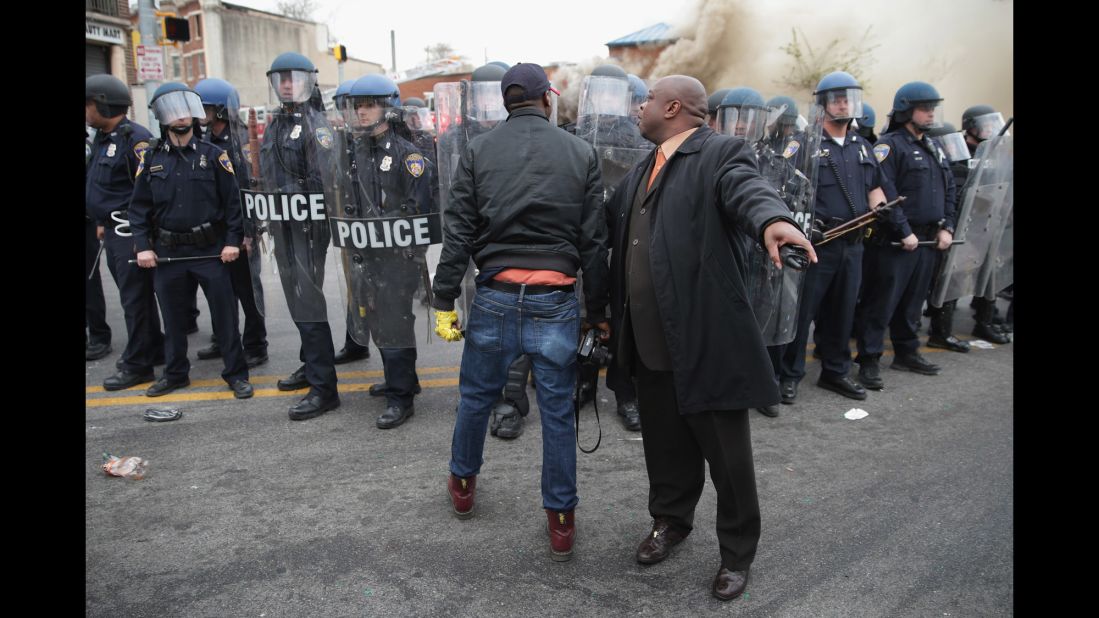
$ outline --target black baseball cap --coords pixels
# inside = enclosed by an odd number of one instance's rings
[[[560,96],[560,92],[551,86],[544,70],[540,65],[533,63],[518,63],[507,70],[501,80],[501,91],[505,101],[505,105],[509,105],[539,98],[548,90]],[[518,86],[523,89],[524,94],[507,97],[506,92],[510,86]]]

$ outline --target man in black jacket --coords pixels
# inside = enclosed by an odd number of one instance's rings
[[[706,126],[707,98],[703,85],[695,78],[680,75],[663,78],[652,87],[639,117],[642,136],[659,146],[621,182],[608,205],[613,222],[611,276],[613,349],[619,361],[636,379],[649,486],[649,509],[655,523],[635,554],[641,564],[659,563],[691,531],[695,507],[705,484],[705,460],[708,464],[718,497],[717,528],[722,564],[713,583],[713,596],[726,601],[742,594],[761,531],[747,410],[779,403],[778,386],[747,297],[742,257],[750,238],[757,238],[780,269],[778,250],[785,243],[804,247],[813,263],[817,257],[773,187],[759,175],[751,148],[742,138],[720,135]]]
[[[537,387],[543,439],[542,494],[551,540],[551,558],[556,561],[570,560],[575,533],[573,510],[577,504],[575,434],[572,399],[577,379],[577,344],[580,331],[579,307],[574,289],[578,270],[582,270],[588,316],[604,316],[607,299],[607,247],[599,161],[592,146],[548,123],[553,101],[545,71],[537,64],[521,63],[509,69],[500,83],[509,117],[496,128],[471,140],[462,152],[444,215],[444,242],[433,286],[438,335],[449,342],[461,339],[454,305],[471,255],[479,270],[476,292],[469,314],[459,382],[460,397],[453,437],[448,488],[456,515],[462,518],[473,516],[475,482],[481,466],[489,414],[506,382],[508,366],[523,353],[530,358]],[[610,327],[603,321],[596,325],[606,333]]]

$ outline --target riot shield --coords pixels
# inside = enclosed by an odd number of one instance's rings
[[[433,195],[434,166],[407,137],[407,127],[397,121],[401,117],[388,108],[362,106],[350,120],[347,145],[341,152],[347,172],[344,199],[331,218],[333,244],[340,249],[348,311],[347,331],[356,342],[365,347],[371,338],[379,349],[415,347],[413,295],[422,284],[430,288],[425,255],[429,245],[441,242],[441,229]],[[388,120],[382,124],[376,123],[383,113]],[[354,106],[356,98],[349,96],[348,103]]]
[[[966,243],[953,245],[947,251],[933,284],[929,303],[937,308],[947,301],[973,294],[982,295],[996,270],[996,261],[1013,268],[1011,256],[1000,256],[1000,249],[1005,230],[1010,219],[1010,206],[1013,193],[1013,139],[1010,135],[983,141],[970,161],[972,167],[959,196],[954,239]],[[1006,250],[1011,253],[1012,237],[1009,232]],[[1013,278],[1011,273],[1005,271],[1000,277]]]
[[[262,281],[264,273],[277,274],[291,318],[298,322],[320,322],[328,319],[324,290],[325,267],[331,251],[329,215],[337,209],[345,192],[336,134],[323,111],[310,102],[277,107],[266,113],[267,122],[261,143],[255,136],[256,131],[248,127],[252,169],[257,173],[254,190],[242,191],[241,200],[244,217],[254,231],[253,251],[260,251],[260,277]],[[257,285],[256,296],[261,299],[265,291]]]
[[[773,122],[769,127],[767,135],[755,144],[760,173],[778,193],[791,212],[791,216],[807,236],[811,228],[816,189],[819,149],[822,135],[823,107],[810,103],[804,116],[808,124],[804,131],[798,131],[794,125],[784,128]],[[754,239],[748,254],[748,294],[757,323],[762,332],[765,345],[772,346],[788,343],[795,338],[797,324],[797,308],[805,273],[785,265],[781,270],[775,266],[765,248]],[[780,114],[771,114],[772,122]]]
[[[606,76],[586,76],[581,85],[576,124],[576,135],[592,144],[600,159],[605,201],[610,199],[616,186],[627,173],[652,150],[653,145],[641,137],[636,120],[630,116],[631,106],[631,95],[628,81],[618,78]]]
[[[434,92],[437,135],[437,166],[439,189],[439,212],[445,213],[450,195],[450,191],[461,155],[470,140],[492,129],[507,117],[500,89],[500,82],[472,82],[464,80],[460,82],[439,83],[434,86]],[[476,265],[471,260],[461,285],[462,291],[455,304],[460,312],[460,323],[465,324],[468,319],[469,311],[475,292]]]

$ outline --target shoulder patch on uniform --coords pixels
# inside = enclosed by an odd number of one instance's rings
[[[796,140],[790,140],[786,146],[783,152],[783,157],[788,159],[789,158],[796,154],[800,147],[800,143]]]
[[[251,158],[251,150],[249,144],[244,144],[241,149],[241,152],[243,156],[244,160],[250,164],[252,159]]]
[[[133,148],[134,155],[139,159],[141,159],[144,153],[149,147],[149,142],[144,140],[135,144]]]
[[[329,129],[322,127],[316,130],[316,140],[324,149],[331,149],[333,142],[333,135]]]
[[[229,173],[235,175],[232,164],[226,152],[221,152],[218,157],[218,161],[221,166]]]
[[[135,154],[137,154],[138,164],[134,176],[135,179],[140,176],[144,168],[144,157],[147,150],[141,150],[139,154],[135,147]]]
[[[888,156],[891,150],[890,146],[887,144],[877,144],[873,150],[875,157],[879,163],[883,162]]]
[[[409,173],[414,177],[420,177],[424,171],[424,157],[418,153],[412,153],[407,155],[404,161],[404,164]]]

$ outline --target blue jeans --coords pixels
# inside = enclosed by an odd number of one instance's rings
[[[577,378],[576,350],[579,338],[579,304],[574,292],[561,291],[536,295],[509,293],[478,286],[467,320],[459,386],[460,396],[452,444],[451,472],[460,478],[479,474],[490,413],[506,383],[508,367],[519,355],[526,354],[531,360],[542,427],[543,455],[541,485],[544,508],[560,511],[571,511],[578,502],[576,491],[576,459],[573,396]]]

